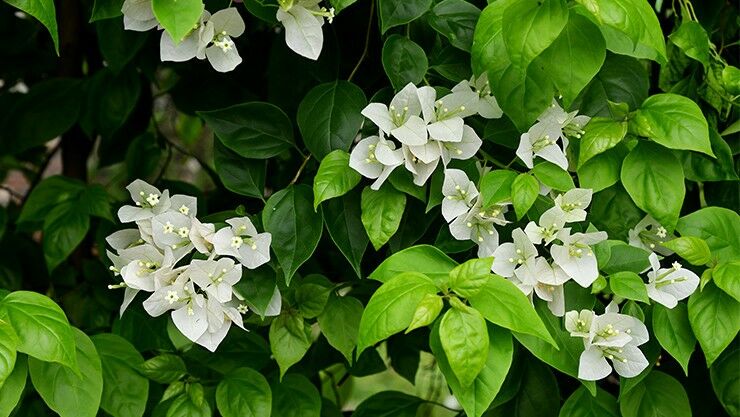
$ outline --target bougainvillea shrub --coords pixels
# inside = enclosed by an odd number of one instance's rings
[[[558,417],[740,416],[740,209],[738,176],[740,80],[737,4],[724,0],[494,0],[5,0],[0,6],[0,251],[0,416],[121,417],[417,417]]]

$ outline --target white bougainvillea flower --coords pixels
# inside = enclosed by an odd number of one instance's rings
[[[124,29],[135,31],[147,31],[157,26],[158,22],[154,15],[151,0],[125,0],[122,6],[121,11],[123,14]]]
[[[154,246],[147,244],[120,251],[119,256],[130,261],[119,271],[127,287],[137,290],[154,291],[156,287],[155,279],[159,273],[171,269],[174,264],[174,258],[171,250],[165,249],[164,254]]]
[[[191,292],[187,292],[184,305],[172,311],[171,316],[173,322],[181,333],[190,340],[195,342],[207,331],[208,327],[206,305],[206,298],[201,294]],[[192,289],[192,282],[186,287]]]
[[[393,97],[389,107],[381,103],[370,103],[362,110],[361,114],[368,118],[379,127],[382,132],[395,138],[404,144],[411,146],[421,146],[426,144],[428,139],[427,124],[419,115],[422,110],[417,88],[413,83],[409,83]]]
[[[612,368],[606,358],[612,361],[615,370],[619,375],[629,378],[636,376],[646,369],[649,363],[642,352],[638,347],[629,344],[621,347],[612,347],[606,348],[593,345],[589,346],[580,356],[579,365],[578,378],[585,380],[599,380],[608,376],[611,372]]]
[[[527,236],[533,244],[541,244],[543,241],[547,245],[556,239],[560,230],[562,230],[565,224],[566,215],[560,210],[554,207],[546,211],[541,215],[537,224],[533,222],[529,222],[526,226],[524,230]]]
[[[425,163],[419,159],[411,152],[410,147],[406,145],[402,145],[405,166],[408,171],[412,173],[414,180],[413,178],[414,185],[423,186],[433,173],[439,163],[439,158],[429,163]]]
[[[106,241],[115,251],[120,251],[134,247],[145,243],[141,236],[139,229],[125,229],[117,231],[106,237]]]
[[[568,167],[568,162],[564,152],[557,144],[557,140],[560,135],[560,129],[558,124],[547,122],[537,122],[526,132],[521,135],[519,145],[516,154],[529,169],[533,168],[534,164],[533,160],[534,156],[538,156],[561,167],[566,171]]]
[[[144,308],[150,316],[157,317],[169,311],[181,308],[186,305],[190,295],[196,293],[193,284],[189,280],[189,274],[183,270],[183,273],[178,274],[173,281],[166,283],[154,291],[143,303]]]
[[[403,151],[400,149],[396,149],[394,143],[385,139],[381,136],[371,136],[360,141],[351,152],[349,166],[365,177],[377,180],[371,185],[371,189],[378,190],[395,168],[403,164],[404,160]]]
[[[488,119],[499,118],[503,115],[503,113],[492,93],[486,71],[476,78],[474,76],[468,81],[462,81],[452,88],[453,92],[473,91],[476,95],[475,103],[471,107],[471,111],[478,114],[483,117]]]
[[[285,28],[286,34],[286,44],[295,52],[309,59],[317,60],[321,52],[323,44],[323,35],[322,28],[325,17],[331,25],[334,17],[334,8],[327,9],[319,6],[320,0],[278,0],[280,6],[277,12],[277,20],[281,22]]]
[[[163,31],[160,40],[160,57],[161,61],[165,61],[182,62],[187,61],[196,57],[199,50],[205,49],[209,40],[203,37],[203,33],[206,29],[206,23],[211,16],[209,12],[204,10],[199,21],[187,35],[178,43],[175,42],[167,31]]]
[[[565,228],[557,235],[563,245],[552,245],[551,250],[551,254],[554,261],[566,274],[574,279],[577,283],[583,287],[589,287],[598,277],[598,267],[596,258],[590,246],[607,239],[607,232],[581,233],[570,234],[570,229]]]
[[[586,340],[590,337],[591,329],[595,314],[592,310],[582,310],[579,312],[574,310],[566,313],[565,316],[565,327],[572,337],[580,337]]]
[[[549,123],[555,123],[559,125],[561,132],[560,136],[564,141],[564,147],[567,148],[567,137],[580,138],[584,132],[583,127],[588,124],[591,118],[585,115],[578,115],[578,111],[566,112],[554,99],[551,106],[541,114],[538,118],[539,121]]]
[[[647,287],[648,296],[653,300],[669,308],[674,308],[678,302],[690,296],[696,289],[700,282],[700,278],[693,272],[682,268],[680,263],[674,262],[671,268],[661,268],[656,253],[651,253],[649,258],[652,269],[647,275],[649,280]]]
[[[199,59],[207,58],[214,69],[219,72],[226,72],[231,71],[242,62],[241,58],[232,39],[241,35],[245,30],[245,25],[236,8],[227,8],[214,13],[204,25],[203,30],[199,31],[198,51],[196,55]],[[204,50],[203,45],[209,45]]]
[[[633,228],[628,231],[628,241],[630,245],[642,248],[650,252],[656,252],[662,255],[668,256],[674,253],[661,244],[665,242],[674,239],[675,235],[668,233],[667,229],[648,214]]]
[[[161,192],[156,188],[141,180],[137,179],[126,187],[130,194],[136,206],[123,206],[119,209],[118,214],[119,220],[124,223],[149,219],[160,213],[167,211],[170,207],[170,200],[168,191]]]
[[[217,255],[232,256],[238,260],[241,264],[250,269],[256,268],[270,261],[270,252],[271,234],[267,232],[259,233],[247,216],[226,220],[230,227],[223,228],[217,231],[213,239],[214,250]]]
[[[221,258],[217,260],[193,260],[190,265],[189,269],[190,273],[190,278],[208,295],[209,299],[214,299],[224,304],[232,299],[232,286],[238,282],[242,276],[242,268],[240,264],[235,264],[233,260],[229,258]]]
[[[515,270],[513,277],[508,278],[528,296],[531,298],[533,293],[548,303],[548,307],[553,314],[559,317],[565,315],[564,292],[562,284],[568,280],[566,276],[564,280],[562,277],[555,278],[553,268],[543,257],[538,257],[533,268],[520,268]]]
[[[189,239],[197,251],[204,254],[210,254],[213,249],[213,238],[215,234],[215,225],[208,223],[201,223],[197,218],[193,217],[191,220]]]
[[[462,140],[464,122],[463,118],[476,113],[474,107],[477,102],[477,94],[471,90],[465,91],[452,92],[438,100],[436,98],[436,90],[432,87],[426,86],[417,89],[421,106],[423,119],[428,124],[427,129],[430,138],[438,141],[451,142],[458,142]]]
[[[565,304],[564,289],[562,285],[554,285],[546,284],[542,282],[538,282],[534,287],[534,292],[539,298],[547,302],[548,307],[552,314],[558,317],[562,317],[565,313]]]
[[[591,344],[606,347],[619,347],[624,346],[628,343],[637,346],[644,344],[649,340],[649,334],[646,327],[641,321],[634,317],[627,315],[618,313],[618,307],[615,302],[611,302],[607,308],[604,314],[594,317],[587,341]]]
[[[462,141],[456,142],[450,142],[436,141],[440,148],[440,154],[444,165],[447,165],[451,159],[466,160],[472,158],[478,151],[482,145],[482,141],[475,131],[475,130],[464,124],[463,129]]]
[[[162,250],[168,248],[171,250],[176,262],[192,251],[193,245],[190,239],[192,220],[191,218],[177,211],[168,211],[151,218],[152,237],[155,245]]]
[[[537,250],[522,229],[518,228],[512,231],[512,242],[503,243],[493,252],[494,260],[492,267],[492,271],[501,276],[509,278],[513,276],[515,270],[523,268],[522,273],[533,273],[536,265]],[[520,272],[520,280],[524,281],[523,276]]]
[[[558,195],[554,198],[555,206],[554,208],[560,209],[564,214],[563,220],[567,223],[585,221],[587,214],[585,210],[590,204],[593,193],[591,189],[576,188],[570,190],[563,194]]]
[[[124,288],[124,295],[122,303],[119,310],[119,315],[122,316],[125,311],[133,300],[140,290],[128,287],[124,281],[123,283],[112,285],[108,285],[108,289],[115,289]],[[112,264],[108,269],[114,273],[114,276],[120,276],[121,271],[131,260],[119,256],[109,251],[106,251],[108,258],[111,260]]]
[[[506,210],[504,206],[495,205],[484,210],[481,206],[481,199],[476,199],[474,205],[465,213],[459,216],[449,224],[449,228],[452,236],[459,240],[472,240],[478,244],[478,250],[477,255],[479,258],[490,257],[499,246],[499,234],[494,225],[503,225],[507,223],[503,214]]]
[[[456,169],[447,169],[444,173],[444,179],[442,189],[444,198],[441,204],[441,208],[442,214],[446,221],[450,222],[459,216],[469,211],[473,204],[479,193],[474,184],[468,177],[464,171]]]

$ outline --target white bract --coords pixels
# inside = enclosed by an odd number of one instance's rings
[[[428,139],[427,124],[420,116],[422,109],[417,87],[410,83],[395,95],[388,106],[382,103],[369,103],[360,113],[369,119],[385,134],[391,136],[407,146],[422,146],[426,144]]]
[[[519,228],[512,230],[512,242],[503,243],[493,252],[494,260],[491,271],[503,277],[510,278],[518,271],[517,278],[523,282],[536,282],[535,272],[536,260],[538,253],[536,248],[529,239],[523,230]]]
[[[276,17],[285,27],[285,37],[287,46],[300,55],[313,60],[319,59],[323,44],[323,33],[322,28],[325,17],[331,25],[334,17],[334,8],[319,7],[320,0],[278,0],[279,6]]]
[[[351,152],[349,166],[365,177],[377,180],[370,186],[374,190],[378,190],[395,168],[403,164],[404,160],[402,149],[396,149],[394,143],[383,138],[382,133],[381,136],[371,136],[360,141]]]
[[[607,235],[605,232],[583,233],[578,233],[570,234],[570,228],[565,228],[560,231],[557,238],[563,243],[559,245],[553,244],[551,248],[551,254],[554,261],[561,268],[580,285],[584,287],[590,286],[598,277],[598,267],[596,258],[591,247],[593,245],[607,239]]]
[[[123,14],[124,29],[135,31],[147,31],[153,28],[157,27],[158,23],[153,12],[151,0],[125,0],[122,6],[121,11]]]
[[[592,190],[590,189],[575,188],[570,190],[563,194],[558,195],[554,198],[555,206],[553,209],[559,209],[564,215],[563,220],[567,223],[584,221],[587,214],[585,210],[590,204],[592,197]]]
[[[270,260],[269,246],[272,236],[268,233],[259,233],[246,216],[225,220],[229,226],[216,231],[214,224],[202,223],[196,218],[198,201],[193,197],[178,194],[170,197],[167,190],[162,192],[141,180],[136,180],[127,187],[136,206],[123,206],[119,211],[121,222],[135,222],[137,229],[125,229],[113,233],[105,239],[115,252],[105,251],[113,264],[109,269],[123,281],[108,288],[125,288],[125,293],[120,311],[121,315],[140,291],[150,292],[149,297],[142,303],[145,309],[152,317],[170,312],[173,323],[188,339],[213,351],[225,337],[232,323],[243,328],[241,315],[249,311],[247,300],[232,289],[242,278],[243,265],[252,270]],[[279,315],[281,306],[280,292],[276,289],[265,315]],[[206,260],[196,259],[181,265],[181,261],[194,249],[207,256]],[[228,257],[219,256],[235,257],[241,264]]]
[[[539,298],[547,302],[550,310],[555,316],[562,317],[565,313],[565,302],[563,284],[570,279],[559,267],[550,265],[545,258],[539,257],[535,259],[534,268],[520,268],[515,270],[513,276],[508,278],[531,299],[534,293]]]
[[[669,308],[674,308],[678,302],[690,296],[696,289],[700,282],[700,278],[693,272],[682,268],[681,264],[677,262],[673,263],[671,268],[661,268],[658,257],[655,253],[651,253],[649,257],[652,270],[647,273],[649,281],[646,285],[648,294],[651,299]]]
[[[206,28],[206,23],[211,16],[208,11],[203,11],[200,20],[195,26],[179,43],[175,42],[167,31],[163,31],[160,40],[160,59],[164,61],[183,62],[195,58],[200,50],[204,49],[208,42],[203,35]]]
[[[647,329],[643,323],[635,318],[624,314],[619,314],[617,304],[613,302],[606,308],[604,315],[597,315],[592,311],[586,310],[578,311],[569,311],[565,316],[565,327],[573,337],[582,337],[585,349],[580,356],[578,378],[585,380],[597,380],[605,378],[611,373],[612,369],[607,359],[611,361],[616,372],[623,377],[634,377],[644,370],[649,364],[644,355],[637,346],[644,344],[649,340]]]
[[[671,240],[676,237],[668,233],[667,229],[649,215],[646,215],[635,227],[628,232],[629,239],[628,241],[630,245],[642,248],[650,252],[656,252],[662,255],[667,256],[671,255],[673,252],[661,245],[666,241]]]
[[[471,106],[471,110],[481,116],[488,119],[499,118],[503,115],[503,113],[492,93],[489,82],[487,72],[483,72],[478,78],[473,77],[468,81],[462,81],[452,88],[452,92],[466,92],[471,91],[475,93],[477,97]]]

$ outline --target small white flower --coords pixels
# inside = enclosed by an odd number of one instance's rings
[[[560,138],[563,140],[567,149],[567,137],[580,138],[584,132],[583,127],[588,124],[591,118],[585,115],[578,115],[578,111],[568,112],[561,108],[557,102],[554,99],[551,106],[538,117],[538,120],[542,122],[548,122],[558,124],[561,131]]]
[[[488,79],[487,72],[483,72],[478,78],[473,77],[468,81],[462,81],[452,88],[453,92],[473,91],[476,95],[475,103],[471,107],[471,111],[487,119],[500,118],[503,113],[492,93]]]
[[[651,252],[656,252],[666,257],[674,253],[662,245],[665,242],[674,238],[674,235],[668,234],[667,230],[654,219],[650,215],[646,215],[634,228],[629,230],[628,234],[629,238],[628,241],[631,246],[639,247]]]
[[[170,208],[170,199],[168,190],[161,192],[156,188],[141,180],[137,179],[126,187],[130,194],[135,204],[134,206],[125,205],[120,208],[118,212],[119,220],[124,223],[150,219],[155,216],[166,211]]]
[[[191,220],[189,239],[199,253],[208,254],[213,250],[213,238],[215,234],[215,227],[213,224],[205,223],[201,223],[197,218],[193,217]]]
[[[123,14],[124,29],[129,30],[142,32],[147,31],[157,26],[158,22],[153,13],[151,0],[124,0],[121,11]]]
[[[575,188],[570,190],[563,194],[558,195],[554,198],[555,206],[564,213],[564,221],[568,223],[584,221],[587,214],[585,210],[590,204],[592,196],[592,190],[590,189]]]
[[[207,293],[209,297],[224,303],[232,300],[232,286],[238,282],[242,276],[242,268],[240,264],[236,264],[229,258],[221,258],[217,260],[193,260],[189,266],[190,277],[201,289]]]
[[[237,311],[241,314],[246,314],[249,310],[248,306],[244,304],[239,304],[237,307]]]
[[[649,280],[648,284],[646,284],[648,295],[651,299],[669,308],[674,308],[678,302],[690,296],[696,289],[700,282],[700,278],[693,272],[682,268],[679,262],[674,262],[671,268],[660,268],[658,257],[655,253],[651,253],[649,258],[652,269],[647,275]]]
[[[240,36],[245,30],[245,25],[236,8],[231,7],[215,12],[204,25],[203,30],[199,32],[198,50],[196,56],[200,59],[207,58],[215,70],[219,72],[226,72],[231,71],[242,62],[241,58],[232,39]],[[211,46],[203,47],[210,44]]]
[[[166,270],[174,265],[174,259],[171,250],[166,250],[164,254],[155,247],[149,244],[145,244],[121,251],[119,255],[129,262],[120,271],[121,276],[128,287],[137,290],[154,291],[156,286],[155,279],[159,271]]]
[[[529,169],[533,168],[534,164],[533,160],[534,156],[538,156],[561,167],[564,171],[568,169],[568,162],[563,149],[557,145],[557,141],[560,136],[560,128],[558,124],[548,121],[542,121],[536,123],[526,132],[521,135],[519,145],[516,154]]]
[[[598,277],[598,267],[596,258],[591,247],[593,245],[607,239],[607,234],[604,232],[570,234],[570,229],[566,228],[559,233],[558,238],[562,241],[562,245],[552,245],[551,250],[551,254],[555,263],[563,269],[567,275],[573,278],[577,283],[583,287],[589,287]]]
[[[440,153],[443,164],[446,165],[453,159],[462,160],[466,160],[472,158],[478,151],[482,145],[482,141],[475,131],[470,127],[464,124],[463,129],[462,141],[456,142],[450,142],[436,141],[440,149]]]
[[[154,244],[162,250],[169,248],[173,253],[176,262],[181,259],[193,250],[193,245],[189,238],[190,228],[192,221],[189,217],[184,215],[177,211],[168,211],[151,218],[152,237]]]
[[[476,93],[471,90],[453,92],[445,96],[438,100],[436,98],[436,91],[433,87],[425,86],[417,89],[417,93],[420,101],[424,121],[428,124],[427,129],[430,138],[438,141],[449,142],[461,142],[463,133],[463,118],[475,114],[475,107],[478,98]]]
[[[479,194],[473,182],[471,182],[464,171],[456,169],[447,169],[444,173],[444,180],[442,190],[444,197],[442,204],[442,214],[446,221],[449,222],[468,211],[473,206],[473,202]]]
[[[522,229],[518,228],[512,231],[512,242],[503,243],[493,252],[494,260],[492,267],[492,271],[501,276],[509,278],[514,275],[515,270],[522,269],[519,275],[519,279],[526,282],[532,280],[528,277],[533,276],[536,264],[537,250]]]
[[[409,83],[393,97],[389,107],[381,103],[370,103],[362,110],[361,114],[368,118],[379,127],[382,132],[397,139],[404,144],[411,146],[421,146],[426,144],[428,139],[427,124],[419,115],[422,109],[417,87],[413,84]]]
[[[271,234],[266,232],[259,234],[248,217],[241,217],[239,218],[233,218],[226,221],[230,226],[221,229],[216,232],[213,239],[214,252],[219,255],[230,256],[234,257],[247,268],[254,269],[270,261],[270,252]]]
[[[595,316],[594,312],[590,310],[582,310],[579,312],[574,310],[566,313],[565,316],[565,327],[572,337],[581,337],[587,340],[590,336],[592,322]]]
[[[287,46],[300,55],[312,60],[317,60],[321,52],[323,44],[323,35],[322,28],[325,18],[332,24],[334,16],[334,8],[328,9],[318,6],[319,1],[313,0],[280,0],[276,18],[282,23],[285,28],[286,38],[285,36]]]
[[[554,207],[544,212],[540,217],[538,224],[531,222],[528,223],[524,230],[527,236],[533,244],[539,244],[543,242],[547,245],[556,239],[560,231],[564,227],[566,220],[566,214],[556,207]]]
[[[120,230],[106,237],[106,241],[114,250],[119,251],[146,243],[141,237],[140,231],[137,229],[123,229],[125,230]]]
[[[349,166],[365,177],[377,180],[371,185],[371,189],[378,190],[395,168],[403,164],[404,159],[402,149],[396,149],[394,143],[385,139],[381,136],[371,136],[360,141],[351,152]]]
[[[439,163],[439,158],[435,159],[431,163],[426,163],[414,156],[409,146],[405,145],[402,145],[403,157],[404,157],[405,167],[408,171],[412,173],[414,185],[423,186],[430,177],[433,174]]]

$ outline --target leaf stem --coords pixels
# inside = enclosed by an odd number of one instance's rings
[[[347,81],[351,81],[354,76],[363,62],[367,55],[369,47],[370,33],[371,31],[374,12],[375,5],[375,1],[371,1],[370,6],[370,10],[367,29],[366,32],[364,48],[362,53],[360,57],[355,66],[348,77]]]
[[[293,185],[296,184],[301,174],[311,157],[311,156],[310,152],[308,155],[306,155],[303,161],[295,175],[289,185]]]

